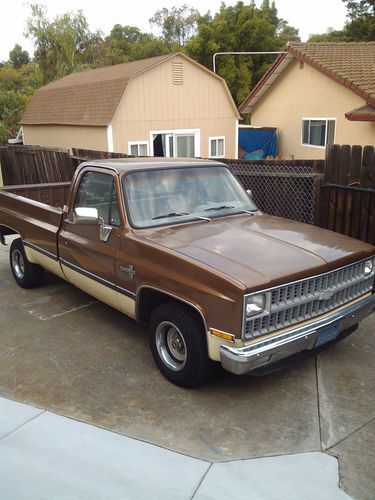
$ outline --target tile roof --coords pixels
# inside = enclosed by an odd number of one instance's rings
[[[65,77],[37,90],[22,117],[21,124],[55,124],[101,126],[107,126],[112,120],[124,92],[131,78],[138,74],[175,56],[177,54],[168,54],[133,62],[73,73]]]
[[[353,121],[375,121],[375,108],[370,106],[362,106],[346,113],[345,112],[345,116],[348,120]]]
[[[250,94],[239,107],[239,112],[249,112],[255,103],[290,62],[294,58],[303,61],[334,80],[350,89],[364,99],[368,105],[375,107],[375,42],[361,42],[339,43],[324,42],[322,43],[289,43],[285,49],[288,54],[281,54],[265,75],[258,83]]]

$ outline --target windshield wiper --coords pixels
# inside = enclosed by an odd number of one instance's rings
[[[222,206],[212,207],[205,209],[205,211],[221,210],[226,209],[235,209],[239,211],[240,212],[246,213],[252,215],[254,215],[255,212],[257,212],[257,210],[254,210],[252,211],[237,207],[233,206],[223,205]]]
[[[172,212],[170,213],[164,214],[153,218],[152,220],[163,219],[163,218],[176,217],[180,216],[189,215],[189,213],[179,212],[181,213],[176,212]]]
[[[251,215],[255,215],[256,211],[257,213],[258,211],[257,209],[253,210],[248,210],[240,208],[237,210],[239,210],[244,213],[250,214]]]
[[[207,211],[222,210],[225,209],[231,209],[235,208],[234,206],[222,205],[221,206],[213,207],[208,208],[203,211]]]

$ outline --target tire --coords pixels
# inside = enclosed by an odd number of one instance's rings
[[[166,303],[161,305],[153,312],[149,325],[149,339],[151,351],[156,364],[164,376],[173,383],[181,387],[190,388],[202,383],[213,373],[216,364],[208,358],[205,332],[198,318],[185,306],[173,303]]]
[[[38,286],[42,283],[44,273],[43,268],[38,265],[30,263],[27,258],[25,253],[23,244],[21,239],[19,238],[12,242],[10,249],[10,265],[14,279],[21,288],[29,289]]]

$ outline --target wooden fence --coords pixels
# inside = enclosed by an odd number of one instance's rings
[[[375,159],[373,146],[341,146],[335,145],[328,148],[325,160],[242,160],[222,159],[246,189],[251,189],[255,200],[261,210],[268,213],[324,227],[375,244]],[[73,156],[66,150],[33,146],[8,146],[0,148],[0,160],[4,185],[19,185],[70,181],[76,168],[82,161],[96,159],[130,157],[126,154],[80,149],[73,149]]]
[[[70,181],[73,175],[75,169],[75,165],[70,155],[68,150],[53,148],[45,148],[37,146],[6,146],[0,148],[0,163],[2,171],[3,185],[17,185],[60,182]]]
[[[97,159],[118,158],[125,158],[129,157],[130,158],[134,156],[123,153],[118,153],[102,151],[94,150],[90,150],[78,148],[72,148],[73,156],[77,157],[82,160],[86,159],[87,160]]]
[[[123,158],[129,158],[134,157],[123,153],[118,153],[110,152],[95,150],[91,150],[79,148],[72,148],[72,154],[73,152],[72,160],[76,168],[81,163],[85,161],[99,159],[105,159],[112,158],[110,159]]]
[[[318,224],[322,227],[357,238],[375,245],[375,155],[373,146],[343,146],[333,145],[327,149],[326,156],[325,175],[321,187],[320,202],[318,208]]]

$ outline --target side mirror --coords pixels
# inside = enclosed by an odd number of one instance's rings
[[[253,198],[252,191],[252,190],[248,189],[250,190],[246,190],[246,192],[251,203],[253,204],[255,210],[256,209],[260,214],[259,208],[257,208],[257,206]]]
[[[74,209],[73,216],[73,220],[75,223],[89,225],[97,225],[99,222],[99,214],[97,209],[96,208],[86,207],[78,207]]]
[[[254,199],[253,200],[252,190],[248,189],[250,190],[246,190],[246,192],[248,196],[248,197],[253,204],[256,205]]]

